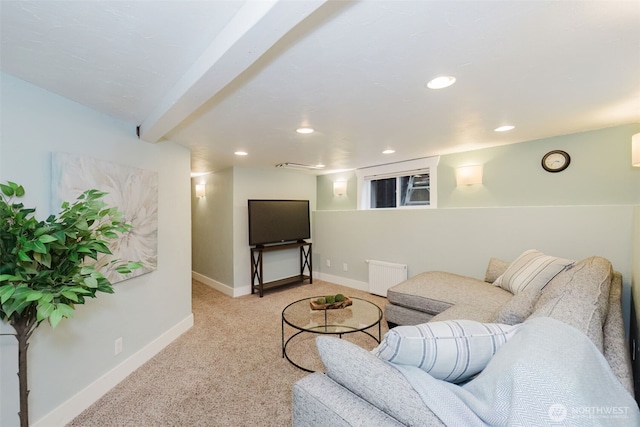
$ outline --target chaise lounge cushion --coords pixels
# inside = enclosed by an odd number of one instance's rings
[[[460,303],[453,306],[441,313],[432,317],[429,321],[431,322],[463,319],[468,320],[472,320],[484,323],[494,323],[495,316],[495,312],[478,305],[471,305],[463,303]],[[424,322],[417,322],[413,324],[426,323]]]
[[[372,351],[374,355],[394,364],[414,366],[428,373],[434,378],[456,383],[465,381],[482,370],[487,365],[497,350],[515,334],[520,325],[513,326],[483,323],[470,320],[449,320],[451,321],[431,322],[418,325],[396,327],[388,332],[379,346]]]
[[[465,303],[479,306],[488,311],[493,313],[513,296],[510,292],[496,286],[491,286],[480,280],[447,272],[429,271],[415,276],[389,289],[387,295],[389,303],[435,315],[445,311],[453,305],[460,303]]]

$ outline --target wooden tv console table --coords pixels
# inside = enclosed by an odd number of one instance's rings
[[[261,298],[263,296],[264,289],[268,289],[279,286],[300,282],[308,279],[310,284],[313,283],[312,274],[312,243],[303,241],[298,242],[282,244],[270,246],[257,246],[251,248],[251,275],[252,279],[251,292],[253,295],[257,289]],[[281,250],[291,249],[293,248],[300,248],[300,274],[293,276],[265,283],[263,282],[263,253]],[[304,275],[305,267],[308,269],[308,275]]]

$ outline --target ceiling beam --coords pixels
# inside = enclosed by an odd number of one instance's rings
[[[298,2],[278,0],[271,1],[247,1],[226,26],[138,128],[138,137],[149,142],[158,142],[169,132],[253,64],[287,33],[328,0],[307,0]]]

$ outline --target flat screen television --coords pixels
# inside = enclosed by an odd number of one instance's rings
[[[249,199],[248,207],[249,245],[253,246],[300,241],[310,238],[310,216],[308,200],[263,200]]]

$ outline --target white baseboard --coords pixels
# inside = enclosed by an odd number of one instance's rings
[[[192,271],[192,277],[193,279],[205,284],[210,287],[226,295],[233,297],[233,288],[227,285],[217,281],[199,273]]]
[[[192,271],[192,278],[224,294],[232,297],[236,297],[251,294],[251,286],[246,286],[235,288],[225,284],[217,281],[199,273]]]
[[[369,290],[369,286],[367,282],[363,282],[338,276],[331,275],[324,273],[314,271],[314,278],[325,281],[344,286],[363,291],[368,292]]]
[[[192,271],[192,278],[226,295],[233,297],[248,295],[251,293],[251,286],[245,286],[237,288],[234,288],[222,283],[196,272]],[[313,273],[313,277],[321,280],[337,284],[359,290],[367,292],[369,291],[369,286],[367,282],[363,282],[338,276],[331,275],[314,271]]]
[[[143,348],[131,356],[55,409],[34,423],[31,427],[39,427],[62,426],[67,424],[109,391],[130,374],[158,353],[182,334],[193,326],[194,322],[193,314],[191,314]]]

